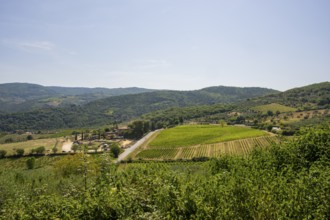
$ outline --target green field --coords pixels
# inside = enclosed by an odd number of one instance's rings
[[[228,141],[240,139],[245,138],[255,137],[269,135],[263,131],[253,129],[246,127],[230,126],[222,127],[219,125],[185,125],[183,126],[179,126],[172,128],[164,130],[149,144],[149,148],[157,149],[158,148],[172,148],[193,146],[203,144],[210,144]]]
[[[190,147],[170,148],[161,148],[153,149],[147,148],[140,151],[135,155],[135,159],[157,160],[172,159],[170,160],[185,159],[190,159],[198,157],[210,157],[215,158],[220,157],[226,155],[235,155],[246,156],[252,151],[255,146],[263,148],[269,146],[274,143],[278,143],[280,139],[276,136],[261,136],[259,137],[242,139],[231,141],[224,142],[213,144],[206,144],[195,146]]]
[[[271,103],[271,104],[257,106],[252,108],[253,110],[261,112],[265,114],[266,113],[269,111],[272,111],[273,113],[277,112],[277,111],[281,113],[286,112],[293,112],[297,110],[298,109],[290,107],[275,103]]]
[[[70,129],[66,129],[68,130],[62,130],[52,131],[48,133],[34,134],[32,134],[33,140],[42,139],[58,138],[67,137],[65,136],[71,137],[74,130]],[[24,142],[26,141],[29,134],[8,134],[0,133],[0,144],[10,143],[19,142]]]
[[[21,142],[4,144],[0,144],[0,150],[5,150],[7,151],[7,155],[11,155],[15,154],[15,149],[24,149],[25,153],[26,154],[27,154],[33,149],[38,147],[43,146],[47,149],[45,150],[49,150],[52,149],[57,143],[57,147],[61,147],[63,139],[53,138],[49,138],[51,139],[43,139],[33,140]]]

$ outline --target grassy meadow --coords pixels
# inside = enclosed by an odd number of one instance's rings
[[[14,143],[0,144],[0,150],[4,150],[7,151],[7,155],[11,155],[15,154],[15,149],[24,149],[26,155],[28,153],[33,149],[39,147],[44,146],[46,150],[51,150],[54,146],[61,147],[62,145],[62,141],[65,139],[57,138],[51,138],[47,139],[40,139]]]
[[[261,112],[264,114],[265,114],[269,111],[276,112],[284,113],[282,112],[293,112],[297,110],[298,109],[290,107],[275,103],[271,103],[271,104],[257,106],[252,108],[253,110]]]
[[[154,140],[149,143],[149,148],[153,149],[162,148],[168,148],[187,147],[202,144],[210,144],[228,141],[246,138],[248,138],[269,135],[265,132],[260,130],[252,129],[247,127],[233,126],[228,126],[222,127],[219,125],[184,125],[168,129],[162,131]]]

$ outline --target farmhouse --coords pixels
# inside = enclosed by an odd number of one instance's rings
[[[277,133],[278,132],[282,130],[278,127],[272,127],[271,132]]]

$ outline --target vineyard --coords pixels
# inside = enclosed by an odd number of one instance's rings
[[[0,158],[0,220],[27,219],[206,219],[330,219],[330,202],[329,191],[330,169],[330,126],[323,128],[310,128],[302,131],[301,135],[286,141],[281,141],[274,136],[253,137],[213,144],[203,144],[187,147],[160,149],[149,148],[145,145],[137,156],[148,160],[130,162],[115,164],[111,153],[107,150],[102,154],[87,155],[83,153],[64,156],[47,156],[34,158],[34,167],[28,167],[32,158]],[[229,155],[207,160],[178,160],[167,162],[160,160],[168,158],[189,158],[201,156],[224,155]],[[231,156],[231,154],[246,154],[254,146],[262,146],[253,153],[243,157]],[[266,147],[274,141],[280,143]]]
[[[275,136],[262,136],[260,137],[250,138],[224,142],[213,144],[203,144],[190,147],[170,148],[162,148],[152,149],[148,148],[137,153],[135,156],[136,159],[151,159],[155,160],[170,159],[191,159],[195,157],[219,157],[223,155],[241,155],[246,156],[255,146],[262,147],[266,147],[274,143],[279,143],[279,138]]]
[[[153,149],[171,148],[175,148],[195,146],[203,144],[213,144],[221,142],[236,140],[245,138],[249,138],[269,135],[263,131],[242,126],[225,126],[223,127],[219,125],[183,125],[172,128],[164,130],[153,140],[147,145]]]

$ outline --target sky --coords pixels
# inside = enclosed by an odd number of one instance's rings
[[[140,87],[158,89],[191,90],[212,86],[266,87],[283,91],[292,88],[330,80],[330,0],[140,0],[0,0],[0,83],[19,82],[35,83],[47,86],[90,87],[116,88],[121,87]]]

